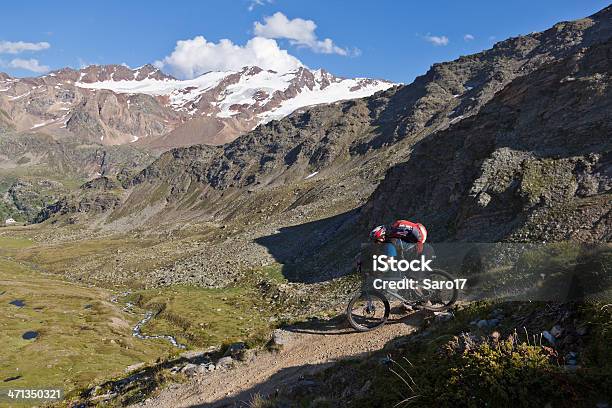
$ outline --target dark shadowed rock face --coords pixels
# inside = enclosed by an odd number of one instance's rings
[[[67,196],[52,204],[45,207],[36,215],[35,222],[42,222],[54,215],[66,215],[82,213],[87,213],[93,215],[99,215],[112,210],[119,206],[121,202],[121,192],[116,190],[103,190],[89,189],[86,193],[74,194]],[[71,218],[70,223],[75,222]]]
[[[612,208],[612,95],[610,87],[612,71],[612,41],[580,50],[563,60],[546,65],[531,74],[518,78],[502,90],[474,116],[429,137],[416,144],[409,160],[392,168],[364,208],[361,220],[364,225],[390,220],[396,217],[414,217],[429,225],[432,239],[454,239],[485,241],[505,239],[520,240],[552,240],[577,239],[591,241],[612,239],[612,223],[610,215]]]
[[[117,183],[107,177],[100,177],[87,182],[80,187],[83,190],[93,190],[104,191],[116,189],[119,187]]]

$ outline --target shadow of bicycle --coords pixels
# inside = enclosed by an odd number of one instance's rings
[[[345,314],[338,315],[327,319],[319,318],[311,318],[306,321],[281,327],[284,330],[289,332],[307,334],[332,335],[345,335],[357,332],[350,325]],[[403,324],[411,326],[419,326],[428,314],[428,311],[423,311],[407,312],[403,310],[401,305],[391,307],[391,314],[385,325]]]

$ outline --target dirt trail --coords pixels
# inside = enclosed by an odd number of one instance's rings
[[[366,355],[371,352],[379,350],[389,341],[399,336],[408,334],[416,329],[423,317],[420,312],[399,320],[400,315],[378,330],[366,333],[358,333],[348,328],[338,319],[323,323],[314,323],[298,327],[291,327],[282,333],[288,342],[279,353],[261,352],[248,362],[238,364],[232,369],[220,369],[192,378],[186,383],[173,385],[165,389],[157,396],[137,405],[139,407],[191,407],[195,406],[210,407],[246,407],[254,394],[269,395],[281,388],[297,381],[304,375],[319,371],[339,360]]]

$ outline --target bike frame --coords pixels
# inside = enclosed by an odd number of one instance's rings
[[[383,294],[392,296],[393,297],[399,300],[404,303],[408,303],[409,301],[410,300],[406,299],[397,293],[390,291],[386,290],[388,291],[381,291]]]
[[[364,293],[368,294],[375,291],[381,293],[386,296],[394,298],[404,303],[409,303],[411,300],[405,298],[398,293],[388,290],[380,290],[371,288],[367,283],[367,277],[362,271],[361,265],[358,265],[358,270],[359,274],[363,277],[363,282],[362,287],[360,293]],[[414,289],[404,289],[409,290],[419,295]],[[368,305],[369,307],[372,301],[368,299]],[[408,275],[405,276],[408,277]]]

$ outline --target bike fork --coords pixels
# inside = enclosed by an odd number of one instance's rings
[[[372,301],[371,297],[368,294],[367,298],[366,311],[368,313],[373,313],[375,308]]]

